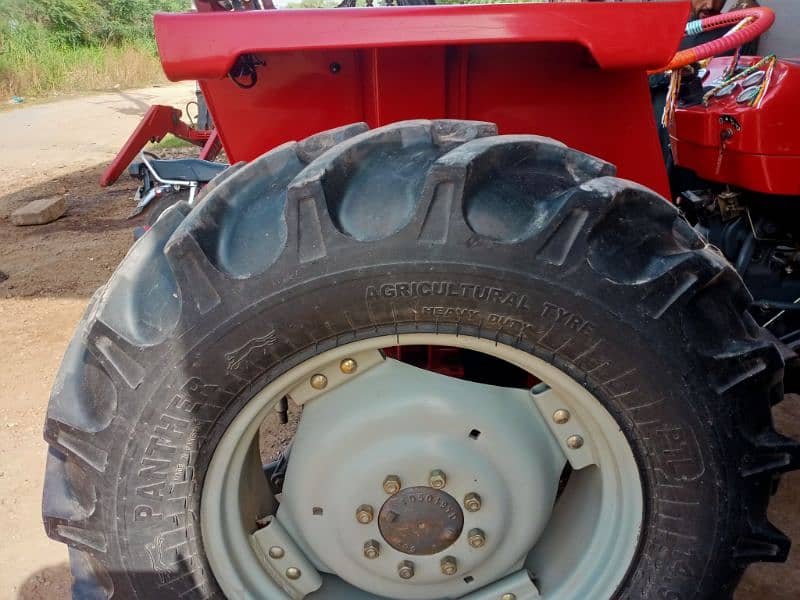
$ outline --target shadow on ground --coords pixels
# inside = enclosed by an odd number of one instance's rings
[[[44,568],[31,575],[21,586],[17,594],[17,600],[70,600],[72,580],[68,563],[56,565]]]
[[[142,220],[126,220],[134,205],[133,200],[136,183],[126,176],[111,188],[100,188],[98,182],[102,165],[77,172],[0,197],[0,278],[0,297],[47,296],[61,297],[70,296],[88,297],[107,280],[127,251],[133,240],[133,229]],[[67,201],[67,210],[64,216],[49,224],[24,227],[16,227],[10,222],[9,214],[33,199],[62,195]]]

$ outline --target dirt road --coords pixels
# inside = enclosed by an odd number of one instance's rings
[[[135,185],[126,177],[106,191],[96,185],[104,164],[110,160],[152,102],[182,106],[193,97],[193,84],[182,84],[87,97],[0,111],[0,237],[0,462],[0,528],[4,538],[0,545],[0,599],[68,599],[70,582],[66,548],[45,538],[40,518],[41,492],[46,447],[42,439],[42,427],[50,387],[66,346],[92,292],[103,283],[128,250],[137,221],[127,221]],[[66,195],[69,210],[59,221],[39,227],[17,228],[10,224],[8,214],[29,200],[54,195]]]
[[[108,190],[100,190],[96,184],[104,163],[113,155],[150,102],[171,103],[180,106],[191,98],[192,86],[182,85],[76,99],[0,112],[0,128],[3,138],[0,154],[0,410],[0,600],[67,600],[70,582],[66,548],[47,539],[40,524],[40,498],[46,449],[41,432],[50,386],[68,340],[92,292],[105,281],[129,248],[136,221],[124,220],[130,210],[134,185],[126,179]],[[737,595],[737,600],[795,600],[800,584],[800,550],[794,551],[789,565],[761,565],[751,570]],[[30,228],[15,228],[7,220],[11,211],[29,200],[55,194],[67,195],[68,213],[53,224]],[[771,519],[782,529],[800,541],[800,474],[787,476],[772,506]],[[800,399],[792,398],[778,407],[778,425],[785,432],[800,438]]]

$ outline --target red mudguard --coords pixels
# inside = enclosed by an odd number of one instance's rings
[[[373,127],[399,120],[415,118],[477,119],[497,122],[501,133],[532,133],[550,136],[619,165],[619,174],[668,195],[668,185],[651,106],[646,70],[666,65],[678,47],[689,12],[689,2],[650,3],[512,4],[225,12],[156,15],[156,33],[164,69],[170,79],[199,79],[229,161],[251,160],[278,144],[348,123],[364,121]],[[245,90],[226,76],[240,55],[251,54],[259,61],[257,84]]]

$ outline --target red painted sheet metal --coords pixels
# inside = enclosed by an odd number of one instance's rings
[[[800,64],[780,60],[776,66],[770,87],[759,108],[737,103],[736,98],[743,89],[739,86],[732,95],[721,99],[712,99],[707,107],[700,105],[677,110],[671,133],[672,143],[676,164],[690,168],[703,178],[724,183],[728,183],[759,192],[786,195],[800,195],[800,121],[797,117],[797,99],[800,95]],[[730,58],[719,58],[711,62],[707,81],[711,81],[719,77],[730,62]],[[721,132],[730,128],[734,133],[726,142],[724,150],[720,154]],[[751,64],[759,59],[744,57],[741,64]],[[739,127],[732,127],[727,118],[735,119]]]
[[[158,14],[154,21],[164,70],[171,80],[223,78],[228,72],[239,54],[248,53],[331,49],[540,42],[569,42],[583,46],[599,66],[606,69],[657,68],[667,63],[677,48],[689,10],[689,2],[592,3],[432,6],[305,10],[245,11],[233,13]]]
[[[373,127],[404,119],[423,118],[453,118],[495,121],[501,133],[532,133],[549,136],[616,164],[620,174],[668,195],[668,187],[644,70],[601,70],[592,62],[585,49],[575,44],[533,44],[460,46],[288,52],[257,55],[267,64],[260,68],[257,86],[242,90],[229,79],[205,79],[201,85],[230,161],[251,160],[274,146],[344,124],[365,121]]]

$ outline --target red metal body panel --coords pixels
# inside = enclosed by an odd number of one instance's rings
[[[372,127],[408,118],[463,118],[496,121],[502,133],[531,133],[547,135],[619,165],[619,174],[667,194],[668,187],[652,113],[645,71],[665,64],[676,51],[688,13],[687,3],[537,4],[320,10],[220,12],[156,16],[156,33],[165,70],[170,79],[198,78],[230,161],[250,160],[278,144],[347,123],[365,121]],[[240,54],[252,53],[266,64],[258,69],[258,83],[251,89],[242,89],[225,76]],[[196,43],[201,30],[204,44]]]
[[[797,101],[800,96],[800,64],[782,60],[777,63],[770,87],[759,108],[737,103],[736,96],[742,91],[740,86],[731,96],[711,100],[708,107],[700,106],[677,110],[671,133],[672,148],[676,164],[687,167],[703,178],[722,183],[727,183],[758,192],[783,195],[800,195],[800,124]],[[711,61],[708,81],[716,80],[730,63],[730,58],[720,58]],[[733,137],[726,141],[724,150],[720,159],[721,132],[732,126],[720,119],[724,117],[733,117],[741,128],[732,127]],[[745,57],[741,64],[751,65],[759,59]]]

